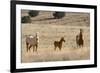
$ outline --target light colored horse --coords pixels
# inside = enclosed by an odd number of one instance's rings
[[[36,51],[37,51],[39,40],[39,32],[35,33],[34,35],[30,35],[26,36],[26,43],[27,53],[29,51],[32,46],[33,48],[33,52]]]

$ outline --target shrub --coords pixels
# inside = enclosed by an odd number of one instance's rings
[[[28,12],[29,16],[34,17],[38,15],[39,13],[39,11],[38,11],[31,10]]]
[[[30,16],[25,16],[21,17],[21,23],[30,23],[31,21]]]
[[[54,12],[53,15],[55,19],[59,19],[64,17],[65,16],[65,12]]]

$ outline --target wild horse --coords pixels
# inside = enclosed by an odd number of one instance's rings
[[[60,40],[61,41],[54,41],[54,49],[55,51],[58,46],[59,50],[63,49],[62,48],[62,43],[66,41],[65,40],[63,36]]]

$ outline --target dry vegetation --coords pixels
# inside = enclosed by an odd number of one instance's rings
[[[23,24],[22,22],[22,50],[21,48],[22,52],[21,61],[24,63],[31,62],[35,62],[52,61],[61,61],[78,60],[85,60],[90,58],[90,31],[89,14],[87,13],[78,13],[66,12],[66,16],[64,18],[60,19],[51,19],[53,18],[52,15],[53,12],[46,12],[40,11],[39,15],[35,17],[33,17],[31,18],[32,22],[30,23],[25,23]],[[39,40],[40,42],[39,43],[38,52],[34,52],[34,54],[31,47],[31,51],[29,52],[26,51],[25,36],[26,35],[33,34],[34,32],[38,32],[40,33],[39,36],[40,39]],[[84,46],[83,48],[77,48],[76,45],[75,36],[79,33],[79,29],[82,28],[83,30]],[[61,37],[64,37],[66,41],[67,42],[63,43],[63,46],[61,51],[58,50],[58,48],[55,52],[54,49],[54,44],[53,46],[54,41],[60,40]],[[27,11],[22,11],[22,16],[27,15]]]

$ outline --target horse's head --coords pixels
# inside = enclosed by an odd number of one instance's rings
[[[39,44],[39,32],[36,32],[36,39]]]
[[[61,39],[62,42],[65,42],[65,40],[63,36]]]
[[[80,33],[84,32],[82,31],[84,30],[80,29]]]

